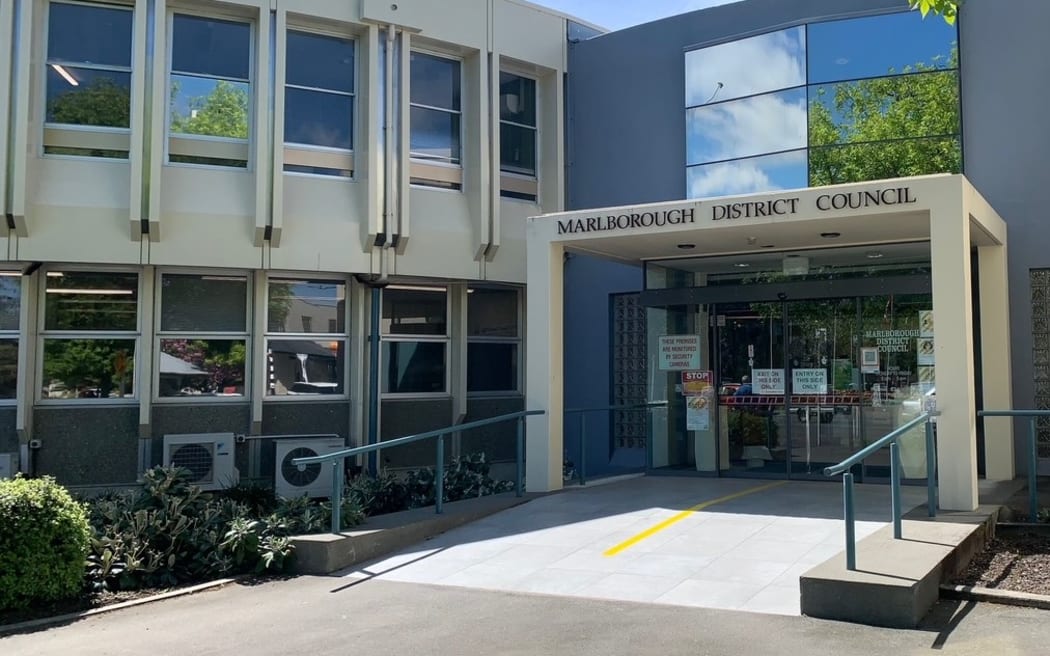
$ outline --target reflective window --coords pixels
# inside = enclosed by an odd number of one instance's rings
[[[811,148],[809,153],[810,181],[811,186],[818,186],[938,173],[957,173],[961,171],[961,144],[958,137],[941,138],[922,138]]]
[[[806,52],[803,26],[784,30],[760,35],[688,52],[685,57],[685,107],[690,107],[806,85]]]
[[[168,338],[160,340],[158,377],[159,381],[159,397],[243,397],[245,393],[245,371],[247,355],[247,349],[245,340],[215,339],[191,339]]]
[[[698,164],[806,147],[806,90],[801,88],[792,90],[710,105],[687,110],[687,164]]]
[[[136,273],[84,272],[61,272],[53,271],[46,274],[45,306],[45,329],[49,331],[136,331],[138,327],[137,311],[138,277]]]
[[[447,334],[447,315],[446,292],[444,288],[404,288],[388,287],[382,294],[382,332],[386,335],[439,335],[443,336]]]
[[[267,352],[269,376],[267,394],[273,396],[299,396],[340,395],[344,393],[345,340],[321,341],[286,339],[268,339]]]
[[[467,389],[469,393],[486,392],[517,392],[518,388],[519,343],[502,343],[472,342],[468,344],[467,367]]]
[[[134,396],[134,360],[136,339],[74,339],[44,338],[42,394],[43,399],[110,399]]]
[[[383,393],[399,394],[445,393],[445,357],[447,345],[445,342],[387,341],[382,344]]]
[[[222,332],[242,332],[246,330],[247,314],[247,279],[242,276],[179,274],[162,274],[160,331]]]
[[[807,186],[807,156],[804,150],[690,167],[687,171],[688,198],[697,198],[754,193],[787,189],[803,188]]]
[[[279,278],[271,278],[268,283],[267,300],[267,396],[293,397],[345,394],[345,365],[347,357],[347,340],[345,332],[346,300],[346,285],[344,281]],[[298,334],[326,334],[324,339],[305,339],[288,336]]]
[[[47,36],[46,119],[47,123],[104,128],[128,128],[130,124],[130,89],[132,46],[132,12],[130,8],[53,2],[49,4]],[[116,148],[88,148],[53,144],[45,143],[45,153],[103,157],[127,158],[127,151]]]
[[[504,72],[500,72],[500,136],[501,172],[535,178],[537,169],[537,121],[536,80]],[[526,200],[535,200],[536,195],[505,189],[501,191],[502,196],[520,198]]]
[[[17,395],[18,361],[18,338],[12,339],[0,339],[0,399],[7,400],[15,399]]]
[[[278,279],[269,280],[268,295],[268,331],[284,333],[340,333],[344,331],[346,308],[346,284],[340,281],[297,279]]]
[[[923,20],[912,11],[880,16],[809,24],[807,44],[809,83],[816,83],[882,76],[913,71],[919,68],[953,68],[952,54],[957,37],[956,28],[943,21]]]
[[[14,272],[0,272],[0,332],[7,331],[13,331],[18,334],[20,322],[21,274]]]
[[[412,158],[433,162],[456,165],[461,163],[460,116],[460,62],[414,51],[411,55],[410,105],[410,153]]]
[[[519,377],[521,350],[519,307],[519,289],[472,287],[468,292],[468,340],[467,363],[467,390],[471,393],[496,392],[515,393],[519,392]]]
[[[353,40],[290,30],[287,35],[287,59],[285,97],[285,143],[348,151],[353,149],[354,69],[355,56]],[[328,166],[322,160],[309,164],[309,155],[303,155],[285,164],[285,171],[305,172],[329,175],[351,175],[353,170]],[[306,163],[298,163],[303,156]]]
[[[170,93],[170,133],[177,135],[194,135],[247,141],[249,133],[251,26],[246,23],[175,14],[172,23],[172,51]],[[183,152],[183,148],[170,148],[169,160],[175,162],[242,167],[247,165],[246,148],[227,148],[230,157],[217,156],[213,147],[207,156]]]
[[[21,275],[16,272],[0,272],[0,400],[16,399],[18,372],[18,353],[20,330]]]
[[[468,337],[519,337],[518,315],[519,291],[514,289],[470,288],[468,296]]]

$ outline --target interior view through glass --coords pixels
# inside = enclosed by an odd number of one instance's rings
[[[929,250],[926,242],[873,248],[844,248],[795,253],[774,253],[649,263],[646,269],[647,289],[680,291],[672,305],[647,304],[650,400],[668,401],[668,411],[652,413],[649,461],[654,469],[693,470],[706,474],[763,477],[824,478],[823,471],[918,415],[934,398],[932,296],[929,289]],[[901,454],[905,479],[925,478],[925,435],[920,427],[901,440]],[[889,454],[886,450],[867,460],[859,475],[869,480],[889,477]]]

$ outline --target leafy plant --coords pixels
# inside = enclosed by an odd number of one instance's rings
[[[73,596],[80,590],[88,544],[89,530],[85,510],[51,477],[28,479],[19,476],[10,480],[0,480],[0,609],[23,608],[33,603],[60,599]]]

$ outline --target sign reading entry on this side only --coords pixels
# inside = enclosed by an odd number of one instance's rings
[[[823,395],[827,394],[827,370],[822,368],[813,368],[809,369],[793,369],[792,393],[798,395]]]
[[[659,369],[665,371],[700,370],[700,354],[701,344],[699,335],[665,335],[659,337]]]

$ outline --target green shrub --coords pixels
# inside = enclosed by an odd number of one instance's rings
[[[85,557],[88,549],[89,530],[85,510],[53,478],[27,479],[19,476],[12,480],[0,480],[0,609],[23,608],[33,603],[56,600],[76,595],[82,587]]]

